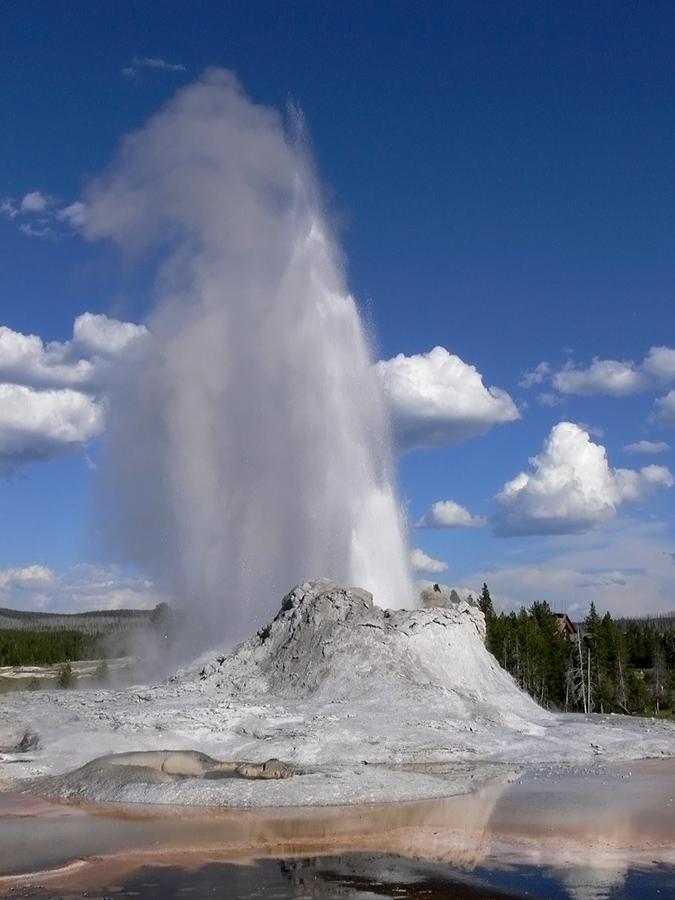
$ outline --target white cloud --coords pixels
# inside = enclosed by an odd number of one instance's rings
[[[84,444],[102,431],[104,422],[104,403],[70,389],[36,391],[22,385],[0,384],[0,472],[11,473],[16,466],[27,462],[44,460],[81,449]]]
[[[671,487],[674,478],[668,469],[662,466],[650,465],[638,471],[625,469],[609,469],[604,448],[592,442],[587,432],[571,422],[561,422],[552,429],[541,453],[530,460],[532,467],[531,472],[522,472],[504,486],[496,498],[500,506],[496,521],[495,533],[499,535],[564,534],[585,531],[602,521],[615,515],[620,504],[627,500],[639,500],[654,487]]]
[[[27,462],[45,460],[82,449],[85,443],[102,432],[105,416],[105,402],[102,395],[116,366],[142,345],[148,334],[146,327],[114,320],[102,315],[86,313],[75,319],[72,341],[45,343],[36,335],[25,335],[0,325],[0,474],[12,474],[17,467]]]
[[[624,396],[647,389],[650,380],[630,361],[601,360],[595,357],[588,369],[580,369],[569,363],[553,375],[552,380],[554,387],[563,394],[578,394],[582,395],[605,394]]]
[[[587,368],[579,367],[571,361],[555,372],[548,362],[539,363],[533,370],[525,373],[519,384],[525,389],[548,382],[562,395],[586,395],[607,394],[620,397],[656,388],[661,384],[675,380],[675,349],[664,346],[651,347],[642,363],[638,364],[631,360],[605,360],[595,357]],[[540,396],[540,401],[554,406],[555,395],[549,392]]]
[[[64,207],[60,199],[52,195],[45,194],[38,190],[34,190],[25,194],[20,201],[13,198],[4,198],[0,203],[0,213],[11,219],[18,219],[19,230],[24,234],[31,237],[61,237],[72,233],[84,225],[86,209],[79,200]]]
[[[410,563],[413,570],[427,572],[434,574],[440,574],[448,569],[447,563],[432,558],[419,548],[416,548],[410,551]]]
[[[76,201],[61,209],[57,213],[57,219],[67,222],[72,228],[76,230],[80,228],[84,225],[86,217],[86,208],[81,201]]]
[[[663,381],[667,381],[675,379],[675,350],[664,346],[651,348],[643,363],[643,369],[651,375]]]
[[[35,564],[19,568],[0,569],[0,606],[8,608],[48,612],[74,613],[83,611],[128,608],[153,608],[160,602],[167,601],[167,597],[159,593],[148,579],[127,576],[116,567],[105,568],[82,565],[58,573],[42,565]]]
[[[640,440],[640,441],[629,444],[623,447],[623,451],[631,453],[635,453],[658,454],[666,451],[670,449],[670,447],[667,443],[662,441],[658,442],[654,442],[646,440]]]
[[[529,388],[535,385],[543,383],[547,379],[551,372],[551,367],[549,363],[545,361],[538,364],[533,371],[525,372],[519,384],[520,387]]]
[[[45,346],[40,338],[34,335],[25,335],[14,331],[5,326],[0,326],[0,381],[8,383],[30,386],[36,388],[59,388],[79,386],[85,386],[91,382],[94,367],[91,361],[82,359],[72,362],[67,361],[68,349],[65,344],[55,343]]]
[[[46,211],[56,201],[53,197],[44,194],[39,191],[35,190],[26,194],[20,202],[19,209],[19,213],[36,213]]]
[[[675,426],[675,390],[672,390],[664,397],[657,400],[656,404],[658,411],[650,417],[650,421],[668,426]]]
[[[401,354],[390,360],[377,362],[376,367],[392,412],[396,439],[400,450],[408,450],[417,447],[432,447],[455,443],[486,433],[493,425],[518,419],[519,413],[511,398],[505,391],[494,387],[486,388],[478,371],[439,345],[429,353],[407,357]]]
[[[562,405],[564,402],[560,395],[552,392],[543,392],[538,395],[537,399],[540,404],[551,407],[556,407]]]
[[[18,589],[41,589],[52,584],[54,580],[54,576],[50,569],[41,565],[34,564],[24,567],[0,570],[0,593],[4,593]]]
[[[125,354],[135,342],[148,336],[148,329],[143,325],[139,325],[110,318],[102,314],[94,314],[86,312],[75,319],[73,331],[73,344],[79,352],[90,354],[95,357],[117,358]]]
[[[479,516],[473,515],[465,508],[452,500],[435,502],[429,511],[416,523],[415,528],[435,528],[480,527],[486,525],[486,520]]]
[[[44,344],[38,336],[22,334],[0,325],[0,382],[23,385],[33,388],[75,388],[92,394],[105,382],[110,370],[111,363],[125,355],[139,340],[148,337],[146,326],[133,324],[86,312],[75,319],[72,341]]]
[[[20,223],[19,228],[20,232],[27,236],[40,238],[50,236],[52,233],[45,219],[41,219],[34,223]]]
[[[10,198],[4,198],[0,203],[0,213],[5,215],[10,218],[16,217],[19,213],[19,211],[16,207],[13,200]]]
[[[134,78],[140,68],[144,68],[177,72],[185,72],[186,68],[183,64],[177,63],[169,63],[160,58],[140,57],[134,56],[129,66],[125,67],[121,70],[121,74],[129,78]]]

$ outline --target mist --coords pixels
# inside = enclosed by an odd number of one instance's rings
[[[340,583],[368,588],[381,606],[410,606],[413,594],[403,522],[394,486],[390,425],[357,307],[347,289],[340,252],[323,213],[319,187],[299,114],[292,115],[289,127],[276,110],[252,103],[230,72],[212,68],[196,83],[184,88],[140,130],[125,138],[108,170],[90,185],[85,198],[85,235],[90,239],[109,239],[130,255],[156,265],[152,309],[146,321],[152,337],[144,357],[121,373],[110,400],[109,424],[97,491],[100,529],[110,553],[145,570],[185,610],[182,652],[186,656],[215,646],[232,645],[275,614],[282,596],[301,580],[324,575]]]

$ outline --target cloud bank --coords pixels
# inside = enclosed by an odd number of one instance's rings
[[[400,451],[458,443],[472,437],[484,434],[494,425],[519,419],[519,413],[513,401],[505,391],[495,387],[486,388],[478,371],[439,345],[428,353],[407,357],[403,354],[376,364],[376,370],[381,380],[392,414],[396,442]]]
[[[452,500],[435,502],[428,512],[415,524],[415,528],[474,528],[483,526],[488,523],[483,517],[473,515],[464,507]]]
[[[104,393],[119,366],[140,349],[148,334],[145,327],[115,320],[102,315],[84,313],[75,320],[72,340],[65,342],[52,342],[45,345],[39,337],[16,332],[0,325],[0,474],[7,478],[25,463],[47,460],[81,450],[86,443],[101,433],[105,424],[106,402]]]
[[[0,570],[0,606],[7,608],[56,613],[72,613],[88,611],[92,609],[107,610],[126,608],[154,608],[158,603],[167,601],[167,597],[156,591],[151,582],[146,579],[126,576],[118,567],[100,567],[88,565],[79,565],[61,572],[56,572],[46,566],[34,564],[27,566]]]
[[[483,581],[487,581],[495,607],[507,611],[545,599],[555,611],[567,611],[576,622],[585,615],[592,599],[599,611],[609,610],[613,616],[631,616],[672,612],[675,593],[675,567],[672,555],[673,543],[667,523],[643,522],[617,518],[600,531],[551,541],[546,558],[536,549],[529,559],[521,554],[511,563],[495,565],[487,571],[483,568],[466,575],[465,582],[474,586],[474,593]]]
[[[496,497],[500,508],[495,521],[495,534],[500,535],[568,534],[585,531],[603,521],[616,515],[618,507],[625,501],[638,501],[656,487],[672,487],[673,477],[668,468],[651,464],[638,471],[626,469],[610,469],[604,447],[591,441],[587,431],[570,422],[560,422],[551,431],[540,454],[530,460],[532,468],[529,472],[522,472],[504,486]]]

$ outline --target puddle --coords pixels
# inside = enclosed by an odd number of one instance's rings
[[[0,793],[0,897],[29,898],[96,896],[150,898],[241,898],[257,896],[299,898],[318,897],[476,898],[527,897],[613,900],[675,895],[675,762],[644,762],[602,771],[530,772],[515,783],[499,777],[485,783],[473,794],[423,802],[325,808],[246,810],[98,806],[87,808],[54,804],[25,795]]]

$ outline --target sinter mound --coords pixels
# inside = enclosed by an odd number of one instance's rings
[[[236,696],[262,695],[296,700],[349,701],[395,702],[397,696],[420,694],[426,707],[433,698],[442,702],[447,714],[462,718],[485,717],[505,723],[514,717],[538,720],[548,715],[517,687],[511,676],[500,668],[484,646],[485,627],[483,615],[476,605],[452,598],[446,589],[423,591],[422,603],[439,605],[417,610],[387,610],[374,605],[371,594],[359,588],[344,589],[325,578],[300,584],[285,597],[276,618],[227,656],[220,656],[176,674],[175,681],[198,681],[207,689],[215,688]]]

